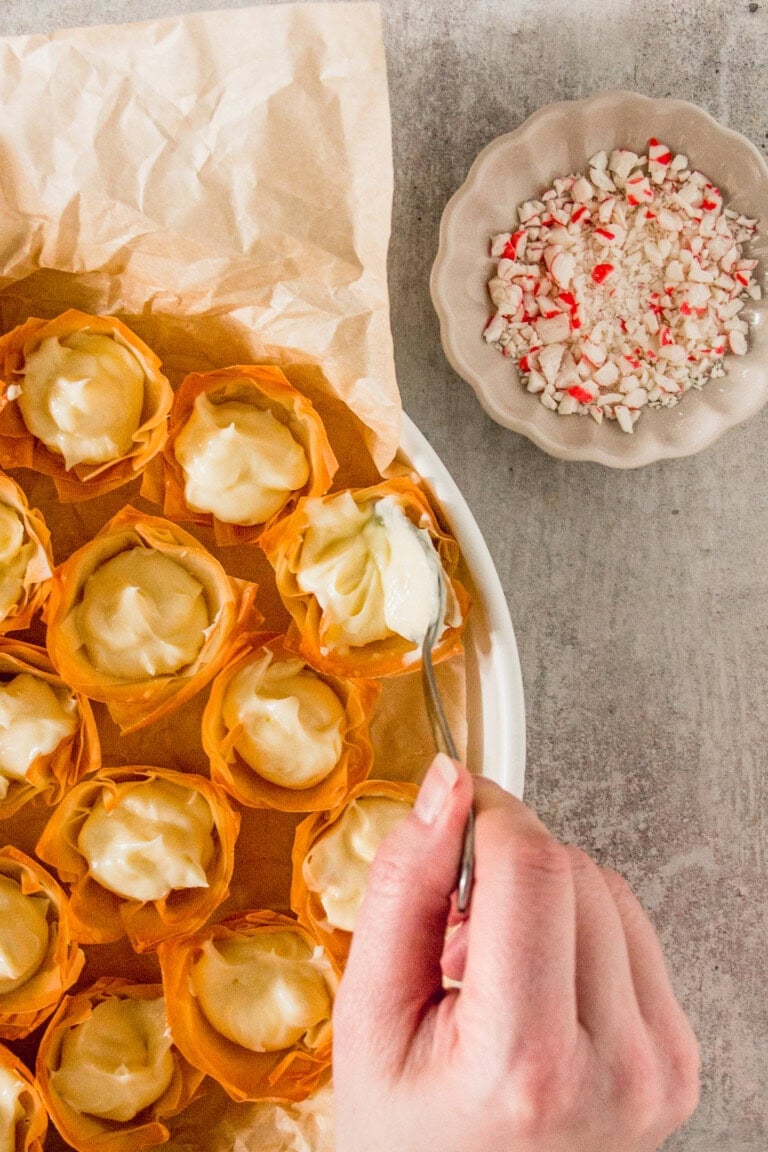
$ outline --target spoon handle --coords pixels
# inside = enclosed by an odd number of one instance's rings
[[[455,743],[449,728],[435,676],[432,660],[432,650],[431,637],[427,637],[423,646],[422,661],[422,681],[428,716],[437,749],[455,760],[459,759]],[[464,833],[457,886],[457,911],[461,914],[465,913],[469,907],[474,869],[474,839],[475,819],[474,808],[470,807]]]

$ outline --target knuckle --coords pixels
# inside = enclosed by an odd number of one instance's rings
[[[627,1129],[635,1135],[640,1135],[656,1129],[665,1111],[665,1096],[666,1092],[655,1051],[647,1037],[638,1036],[633,1038],[625,1037],[622,1052],[614,1070],[615,1090],[619,1110],[623,1115]]]
[[[558,1053],[544,1049],[539,1056],[530,1055],[519,1069],[512,1086],[510,1104],[515,1130],[521,1140],[532,1140],[543,1135],[550,1128],[558,1125],[571,1116],[576,1106],[575,1091],[576,1080]]]
[[[623,875],[612,869],[602,869],[603,875],[611,894],[617,902],[626,902],[630,900],[634,901],[634,894],[629,883]]]
[[[668,1082],[668,1104],[671,1117],[676,1125],[682,1124],[695,1110],[699,1102],[700,1090],[700,1061],[698,1043],[688,1022],[681,1012],[681,1019],[673,1035],[667,1042],[667,1057],[669,1069]]]
[[[569,876],[571,871],[571,862],[568,849],[550,837],[536,834],[517,837],[509,848],[511,863],[515,870],[543,879],[557,880]]]

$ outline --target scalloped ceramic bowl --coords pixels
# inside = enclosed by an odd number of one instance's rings
[[[768,260],[768,168],[757,149],[744,137],[719,125],[703,110],[685,101],[649,98],[630,92],[610,91],[585,100],[551,104],[539,110],[514,131],[496,139],[478,155],[464,183],[447,204],[441,223],[439,248],[431,276],[432,299],[438,315],[444,352],[457,373],[471,385],[484,409],[500,424],[523,434],[551,455],[570,460],[589,460],[613,467],[632,468],[664,458],[690,455],[712,444],[724,431],[754,415],[768,400],[768,300],[766,296]],[[691,389],[674,408],[644,411],[631,436],[622,432],[613,421],[598,425],[587,416],[562,416],[548,410],[522,386],[513,364],[482,338],[482,330],[492,310],[486,287],[496,262],[489,257],[489,236],[509,229],[512,208],[546,190],[556,176],[586,170],[586,161],[598,150],[628,147],[643,155],[650,136],[657,136],[722,188],[725,205],[758,219],[758,231],[749,253],[760,261],[755,276],[764,293],[760,303],[749,302],[743,314],[750,324],[749,349],[744,357],[726,356],[727,376],[709,381],[701,391]]]

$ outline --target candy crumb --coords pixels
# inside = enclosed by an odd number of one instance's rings
[[[644,408],[673,407],[687,391],[725,374],[722,357],[747,353],[749,324],[739,315],[748,301],[758,301],[763,293],[755,278],[756,260],[748,257],[746,247],[755,236],[757,221],[725,206],[721,191],[702,173],[689,167],[689,159],[652,136],[645,156],[623,148],[595,153],[587,162],[587,173],[559,177],[539,198],[519,205],[516,229],[491,237],[490,252],[498,265],[487,287],[495,308],[484,330],[484,339],[514,361],[527,391],[537,396],[546,408],[561,415],[588,414],[599,424],[606,418],[630,435]]]

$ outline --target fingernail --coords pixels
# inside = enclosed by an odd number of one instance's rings
[[[445,806],[458,779],[458,770],[456,764],[446,755],[439,753],[434,759],[423,780],[414,805],[414,813],[421,822],[428,825],[433,824]]]

